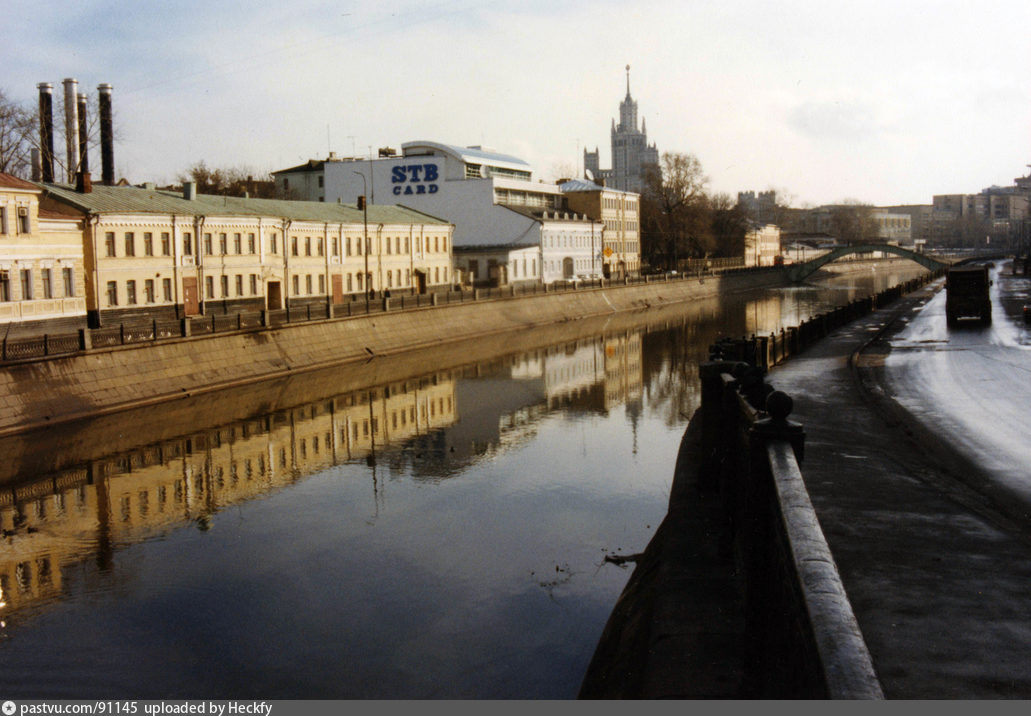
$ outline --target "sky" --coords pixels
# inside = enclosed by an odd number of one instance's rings
[[[39,81],[55,85],[55,122],[63,118],[62,79],[73,76],[94,99],[98,83],[113,84],[116,174],[133,182],[171,182],[197,161],[265,173],[336,154],[354,157],[415,140],[486,147],[524,159],[547,181],[582,171],[583,148],[600,148],[602,168],[611,167],[609,130],[625,94],[629,63],[631,92],[658,151],[694,154],[701,161],[711,192],[776,191],[792,206],[812,206],[849,200],[880,205],[930,203],[934,194],[971,193],[1027,175],[1031,152],[1031,4],[1023,0],[905,0],[850,2],[795,0],[528,0],[520,2],[484,0],[359,0],[223,1],[5,0],[5,40],[0,46],[0,86],[9,98],[35,106]],[[99,151],[89,158],[99,175]]]

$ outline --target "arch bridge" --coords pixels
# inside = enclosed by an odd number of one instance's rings
[[[791,281],[797,283],[802,281],[826,264],[848,255],[870,253],[878,251],[897,255],[911,260],[932,271],[950,265],[933,257],[896,246],[884,244],[870,244],[868,245],[852,245],[833,249],[827,253],[805,262],[787,266],[788,277]]]

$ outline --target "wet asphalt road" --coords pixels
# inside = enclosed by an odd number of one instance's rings
[[[906,326],[889,337],[890,351],[886,358],[883,375],[885,391],[905,409],[979,469],[989,490],[1022,503],[1024,514],[1031,514],[1031,327],[1023,323],[1022,305],[1031,302],[1031,277],[1013,276],[1008,262],[997,262],[992,273],[993,319],[991,325],[964,321],[954,328],[946,327],[944,289],[938,292],[920,308],[902,319]]]

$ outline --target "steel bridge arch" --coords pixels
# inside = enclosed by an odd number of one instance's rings
[[[877,251],[894,254],[911,260],[932,271],[948,266],[948,264],[929,256],[896,246],[884,244],[873,244],[869,245],[854,245],[836,248],[823,255],[805,262],[788,266],[788,276],[791,281],[797,283],[802,281],[826,264],[848,255],[870,253]]]

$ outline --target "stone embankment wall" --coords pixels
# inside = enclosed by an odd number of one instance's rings
[[[499,334],[627,311],[638,311],[738,291],[784,284],[783,271],[773,270],[688,278],[627,286],[615,286],[382,313],[366,317],[323,320],[271,329],[254,329],[147,344],[131,345],[5,366],[0,373],[0,435],[227,388],[329,366],[364,361],[376,356],[400,353],[417,348]]]

